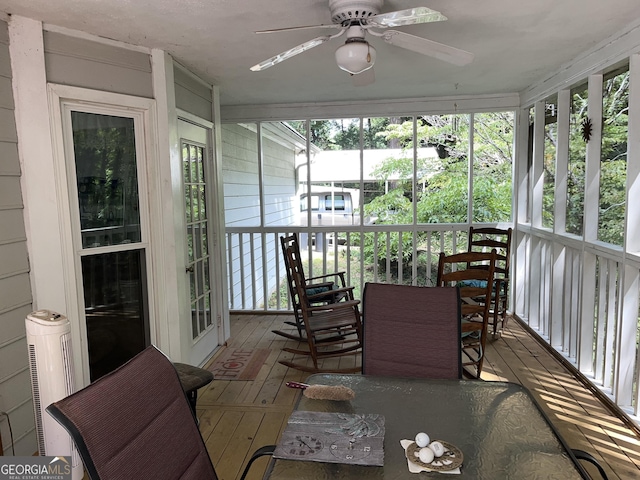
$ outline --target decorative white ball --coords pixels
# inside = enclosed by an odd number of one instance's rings
[[[426,447],[429,445],[430,441],[430,436],[423,432],[421,432],[416,435],[415,440],[416,445],[421,448]]]
[[[440,457],[444,454],[445,450],[444,446],[440,442],[436,441],[429,443],[429,447],[433,452],[435,456],[436,457]]]
[[[434,452],[430,448],[426,447],[420,449],[419,453],[419,457],[420,461],[427,464],[431,463],[434,459]]]

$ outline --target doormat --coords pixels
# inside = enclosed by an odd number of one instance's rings
[[[214,374],[214,380],[254,380],[270,353],[270,349],[253,349],[227,348],[207,369]]]

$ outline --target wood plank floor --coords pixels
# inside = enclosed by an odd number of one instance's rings
[[[281,366],[277,361],[293,355],[280,350],[285,346],[296,346],[297,342],[287,340],[272,333],[272,329],[283,329],[283,321],[293,317],[278,315],[248,315],[244,314],[231,317],[231,337],[227,347],[258,348],[269,348],[272,352],[254,381],[230,381],[214,380],[207,388],[200,391],[198,399],[198,414],[201,431],[218,474],[221,480],[237,480],[252,452],[261,446],[276,443],[301,391],[285,387],[286,381],[303,381],[309,374]],[[640,440],[622,421],[611,414],[592,393],[578,381],[551,355],[515,321],[510,321],[500,336],[491,340],[487,350],[482,378],[487,381],[496,380],[518,382],[529,389],[571,448],[580,448],[593,454],[605,468],[610,479],[640,479]],[[261,479],[269,460],[264,458],[255,462],[248,479]],[[344,362],[340,365],[345,367],[345,359],[328,359],[324,362]]]

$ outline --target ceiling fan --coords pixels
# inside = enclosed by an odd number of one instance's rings
[[[308,29],[338,29],[338,32],[330,35],[320,36],[287,50],[251,67],[251,71],[262,71],[346,33],[346,41],[334,52],[339,68],[353,75],[355,85],[365,85],[373,82],[373,68],[376,58],[376,50],[365,38],[366,33],[381,38],[387,43],[460,66],[470,63],[474,57],[472,53],[427,39],[387,28],[448,20],[442,13],[423,7],[418,7],[386,13],[380,13],[384,0],[329,0],[332,24],[292,27],[259,31],[255,33],[270,33]]]

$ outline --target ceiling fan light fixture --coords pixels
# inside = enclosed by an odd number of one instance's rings
[[[346,42],[336,50],[335,55],[339,68],[351,74],[359,74],[373,67],[376,57],[376,49],[363,39],[353,38],[349,38]]]

